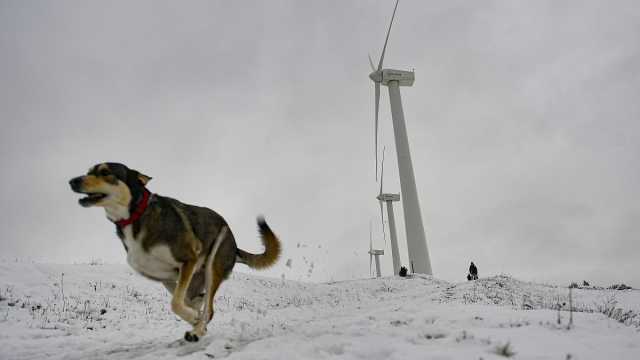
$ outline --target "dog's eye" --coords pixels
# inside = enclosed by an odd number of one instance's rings
[[[105,169],[101,169],[99,173],[100,176],[109,176],[110,174],[110,172],[109,171]]]

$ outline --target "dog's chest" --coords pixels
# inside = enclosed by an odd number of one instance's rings
[[[128,250],[127,255],[127,261],[131,267],[142,275],[158,280],[175,280],[178,275],[179,263],[175,261],[168,246],[164,245],[156,245],[146,250],[142,247],[142,238],[145,236],[142,233],[138,235],[137,239],[133,237],[131,226],[127,226],[123,231],[124,236],[123,240]]]

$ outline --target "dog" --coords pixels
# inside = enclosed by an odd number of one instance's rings
[[[127,253],[127,261],[133,269],[145,277],[162,283],[172,295],[171,308],[174,313],[194,327],[183,335],[186,341],[195,342],[206,334],[207,326],[214,314],[214,296],[220,285],[231,273],[236,263],[243,263],[254,269],[264,269],[276,263],[281,253],[281,242],[262,217],[258,217],[258,227],[265,250],[262,254],[252,254],[238,248],[229,226],[223,217],[209,208],[185,204],[175,199],[151,193],[145,186],[153,178],[119,163],[101,163],[90,168],[86,175],[75,177],[68,182],[74,192],[88,195],[77,202],[84,207],[103,207],[107,218],[115,224],[117,233]]]

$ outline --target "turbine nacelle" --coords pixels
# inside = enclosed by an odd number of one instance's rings
[[[400,201],[400,194],[392,194],[387,193],[383,194],[379,194],[376,198],[377,199],[380,201],[386,202],[389,201]]]
[[[413,86],[415,79],[415,75],[414,71],[407,71],[391,69],[384,69],[380,70],[377,70],[370,73],[369,78],[375,83],[380,83],[383,85],[388,86],[389,82],[393,81],[397,81],[399,86]]]

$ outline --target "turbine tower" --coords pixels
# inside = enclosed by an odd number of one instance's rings
[[[391,240],[391,245],[393,265],[393,273],[397,276],[401,267],[400,257],[399,253],[396,229],[393,207],[393,202],[400,200],[400,194],[383,193],[384,165],[384,156],[385,150],[383,147],[383,152],[381,165],[380,186],[380,190],[376,199],[378,199],[380,206],[380,212],[384,234],[383,202],[386,202],[387,208],[387,213],[389,221],[389,229]]]
[[[377,176],[378,119],[379,113],[380,85],[388,86],[389,93],[400,179],[402,200],[405,222],[405,226],[410,269],[412,272],[432,275],[432,270],[424,230],[409,147],[399,86],[412,86],[414,82],[414,72],[382,68],[385,52],[398,3],[396,2],[377,69],[374,66],[370,56],[369,61],[373,71],[369,76],[374,83],[375,93],[375,136],[376,178]]]

